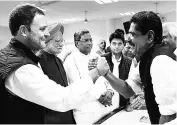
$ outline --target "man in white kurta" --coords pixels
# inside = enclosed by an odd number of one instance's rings
[[[103,105],[97,100],[90,102],[89,102],[74,110],[74,116],[77,124],[79,123],[89,124],[89,123],[91,124],[95,122],[105,115],[112,111],[119,106],[119,102],[118,98],[119,94],[108,84],[110,83],[104,83],[106,82],[105,79],[100,77],[96,82],[95,85],[95,96],[98,100],[103,93],[107,91],[107,88],[111,89],[114,91],[114,95],[112,99],[112,105],[106,107]],[[88,69],[89,55],[85,55],[80,52],[79,50],[75,49],[67,58],[64,63],[64,65],[67,75],[69,84],[71,84],[80,79],[86,74],[88,74]],[[83,84],[85,84],[84,82]]]
[[[97,80],[94,86],[95,95],[94,96],[98,99],[96,99],[93,101],[86,103],[79,107],[74,110],[74,116],[77,124],[92,124],[97,121],[105,115],[107,114],[119,106],[119,102],[118,93],[115,91],[113,89],[106,81],[103,77]],[[90,54],[90,53],[92,46],[92,41],[91,36],[89,32],[83,30],[83,35],[81,30],[79,33],[82,34],[80,40],[79,38],[78,42],[75,42],[76,47],[72,52],[66,59],[64,63],[64,65],[68,79],[69,84],[73,84],[76,81],[80,79],[89,72],[88,67],[88,65],[89,59],[93,57],[94,56],[100,56],[95,53],[96,54]],[[112,98],[112,105],[106,107],[98,101],[98,100],[102,94],[104,94],[108,89],[115,92]],[[84,81],[83,84],[85,84]]]

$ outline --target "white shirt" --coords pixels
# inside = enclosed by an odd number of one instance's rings
[[[113,70],[113,74],[117,77],[119,78],[119,65],[122,57],[120,55],[120,58],[118,60],[114,57],[116,56],[112,54],[112,61],[114,65]]]
[[[114,65],[113,68],[113,75],[117,77],[118,79],[119,77],[119,67],[122,57],[120,55],[120,58],[118,60],[114,57],[116,56],[112,54],[112,61]],[[117,97],[118,99],[118,104],[119,102],[119,93]]]
[[[36,66],[31,64],[27,64],[19,68],[11,73],[8,77],[5,82],[5,87],[9,90],[14,94],[26,100],[40,105],[56,111],[64,112],[77,107],[83,104],[83,103],[87,103],[88,101],[95,100],[94,96],[91,95],[93,84],[91,77],[89,76],[88,75],[77,81],[77,83],[72,85],[68,87],[62,87],[61,85],[57,84],[53,81],[48,78],[39,67]],[[83,82],[85,83],[83,86]]]
[[[94,90],[95,95],[93,95],[96,99],[87,103],[86,103],[79,107],[74,110],[74,117],[76,121],[77,124],[92,124],[98,120],[105,115],[113,110],[118,107],[117,101],[116,98],[117,93],[115,91],[112,102],[113,102],[113,105],[109,107],[109,106],[107,107],[103,106],[97,99],[105,92],[107,91],[106,86],[107,85],[111,88],[112,88],[111,86],[107,84],[105,78],[103,77],[99,77],[99,78],[94,85],[93,92]],[[64,65],[67,75],[69,83],[69,84],[73,85],[74,81],[78,80],[82,78],[84,74],[88,74],[88,64],[89,60],[93,55],[94,57],[94,53],[92,54],[87,55],[83,54],[76,48],[72,52],[66,59],[64,63]],[[83,82],[83,86],[85,83],[86,82]]]
[[[139,62],[138,64],[135,68],[132,62],[132,64],[130,70],[129,76],[127,80],[126,81],[131,87],[136,94],[140,94],[142,91],[142,84],[139,72]]]
[[[165,55],[158,55],[160,56],[156,56],[152,62],[150,69],[150,73],[152,78],[152,82],[156,101],[159,105],[159,109],[161,114],[166,115],[170,115],[176,113],[177,113],[177,76],[176,78],[177,70],[177,62]],[[138,93],[141,87],[141,81],[139,73],[139,63],[138,65],[134,71],[134,73],[128,78],[127,82],[132,88],[136,93]],[[177,119],[165,124],[166,125],[170,125],[177,124]]]

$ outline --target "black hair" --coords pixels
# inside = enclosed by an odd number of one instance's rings
[[[142,11],[138,13],[137,13],[132,17],[130,21],[131,23],[135,23],[136,25],[136,27],[135,27],[137,31],[140,31],[142,35],[144,35],[150,30],[152,30],[153,31],[155,35],[154,40],[157,43],[161,43],[162,39],[162,23],[159,16],[155,13],[151,11]]]
[[[132,46],[134,47],[136,45],[131,41],[133,40],[127,40],[126,43],[128,43]]]
[[[12,35],[15,36],[16,36],[20,26],[23,25],[25,25],[30,32],[31,30],[31,28],[30,27],[37,12],[37,14],[45,15],[43,11],[39,8],[31,4],[23,4],[18,6],[10,13],[9,20],[9,27]]]
[[[123,29],[116,29],[115,32],[120,33],[122,33],[124,35],[125,34]]]
[[[89,31],[85,29],[81,29],[83,30],[80,30],[74,33],[74,39],[75,45],[76,47],[76,42],[79,41],[80,41],[82,35],[89,33]]]
[[[124,35],[120,32],[115,32],[111,34],[109,38],[110,43],[111,43],[113,39],[121,39],[123,42],[124,45],[125,43]]]

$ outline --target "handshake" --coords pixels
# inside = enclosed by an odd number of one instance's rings
[[[109,69],[109,66],[105,58],[103,57],[92,57],[89,61],[88,65],[88,69],[91,70],[95,68],[96,68],[100,76],[104,76],[108,73]]]

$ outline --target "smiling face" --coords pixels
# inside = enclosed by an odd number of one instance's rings
[[[168,22],[169,23],[164,23],[163,26],[163,42],[168,43],[171,47],[176,48],[177,42],[177,27],[176,23]]]
[[[82,35],[81,36],[81,37],[79,41],[77,43],[77,47],[80,52],[86,55],[88,55],[91,51],[93,45],[92,40],[90,33],[86,33]]]
[[[139,55],[142,55],[143,51],[144,52],[148,42],[148,35],[147,34],[143,35],[142,36],[141,32],[136,30],[136,24],[135,23],[131,23],[129,31],[130,35],[130,38],[135,45],[135,53]]]
[[[42,49],[46,46],[45,41],[46,37],[50,34],[46,31],[47,23],[47,21],[45,16],[44,15],[36,14],[31,25],[31,31],[28,31],[27,34],[26,41],[28,45],[29,48],[35,51],[41,50]]]

